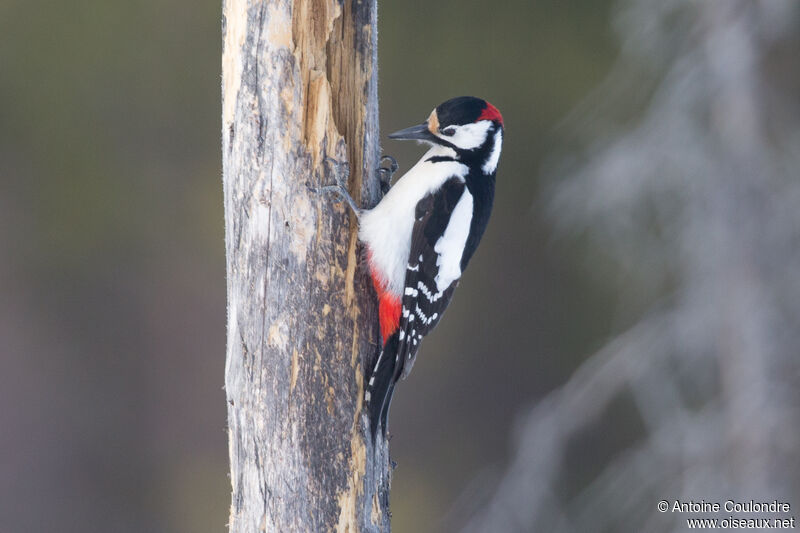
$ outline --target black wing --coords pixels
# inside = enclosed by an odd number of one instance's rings
[[[452,177],[441,187],[418,202],[415,212],[415,218],[406,273],[399,328],[387,341],[378,358],[369,380],[367,398],[372,435],[374,440],[380,428],[386,429],[388,413],[396,381],[410,372],[422,339],[437,325],[450,301],[458,283],[457,279],[440,292],[435,281],[439,271],[439,255],[434,248],[449,225],[454,210],[464,194],[470,194],[463,179]],[[471,220],[468,240],[461,258],[461,270],[465,267],[485,226],[489,214],[481,211],[478,220]]]
[[[435,280],[439,270],[437,260],[439,256],[434,249],[437,242],[444,233],[449,223],[454,209],[466,190],[465,182],[458,178],[451,178],[441,188],[425,197],[417,204],[408,264],[406,274],[399,333],[401,345],[398,355],[398,364],[395,369],[395,381],[401,377],[406,377],[412,368],[421,340],[437,325],[450,301],[459,280],[454,281],[440,292]]]

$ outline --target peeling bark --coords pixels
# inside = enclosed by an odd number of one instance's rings
[[[226,373],[232,492],[230,532],[279,531],[388,531],[389,460],[385,441],[373,449],[361,414],[365,371],[377,356],[378,334],[374,296],[360,258],[355,221],[345,208],[310,192],[307,187],[335,182],[329,157],[351,164],[350,189],[366,206],[377,202],[379,187],[374,171],[378,164],[377,60],[376,0],[341,2],[334,0],[225,0],[223,10],[222,104],[223,172],[225,202],[228,314]]]

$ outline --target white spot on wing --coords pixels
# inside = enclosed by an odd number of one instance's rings
[[[444,294],[440,291],[433,294],[428,288],[422,281],[418,281],[418,288],[425,296],[431,303],[435,302]]]
[[[418,305],[417,305],[415,309],[416,314],[424,324],[428,324],[430,323],[430,319],[425,315]],[[411,335],[415,335],[416,332],[417,331],[413,330]]]
[[[461,260],[468,236],[473,213],[473,199],[468,189],[465,188],[463,193],[452,213],[447,227],[443,235],[439,238],[434,247],[434,251],[438,254],[437,260],[438,272],[435,279],[438,291],[443,292],[454,281],[461,277]]]

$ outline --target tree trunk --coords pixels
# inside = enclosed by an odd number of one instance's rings
[[[308,187],[334,182],[334,167],[326,158],[350,162],[349,186],[363,204],[372,205],[378,200],[378,132],[376,38],[376,0],[341,2],[334,0],[224,0],[222,76],[223,112],[223,175],[225,202],[228,314],[226,376],[232,492],[230,532],[388,531],[389,460],[385,441],[373,449],[362,418],[365,367],[374,361],[379,343],[374,295],[359,258],[356,222],[343,206],[309,191]]]

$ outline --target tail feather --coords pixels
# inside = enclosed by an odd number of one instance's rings
[[[396,380],[392,378],[392,382],[386,395],[380,416],[380,426],[385,433],[387,429],[388,425],[388,414],[393,395]]]
[[[385,345],[379,355],[374,368],[370,376],[365,395],[369,417],[371,435],[374,441],[379,431],[385,433],[387,425],[386,421],[396,378],[396,374],[398,339],[395,333]]]

